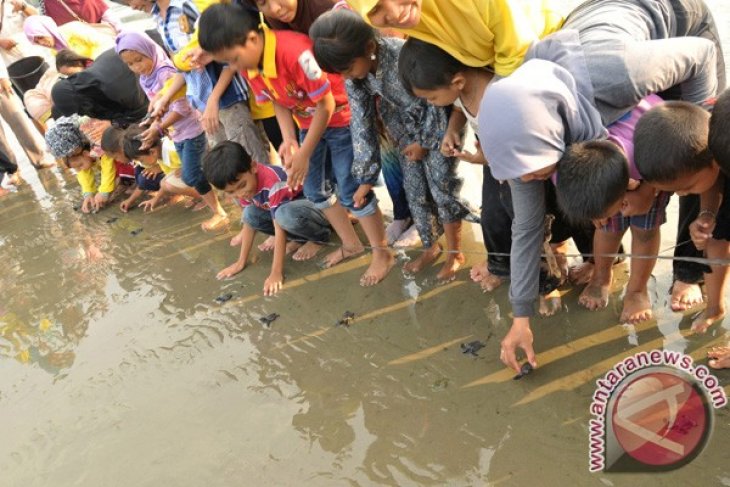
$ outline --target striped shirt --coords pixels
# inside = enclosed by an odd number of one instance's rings
[[[301,189],[296,191],[292,190],[286,183],[286,171],[280,166],[275,166],[263,163],[258,163],[256,175],[258,184],[256,194],[249,200],[239,199],[239,204],[243,207],[253,205],[261,209],[270,211],[273,219],[277,209],[282,205],[290,201],[300,198],[303,195]]]

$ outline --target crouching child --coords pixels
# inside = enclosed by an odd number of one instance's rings
[[[226,141],[217,144],[203,159],[203,169],[206,179],[215,187],[234,197],[243,208],[241,232],[231,241],[231,245],[240,245],[239,260],[217,273],[217,279],[228,278],[244,270],[257,232],[274,236],[273,260],[270,274],[264,283],[264,296],[275,295],[283,286],[285,256],[296,251],[297,260],[303,260],[317,253],[330,236],[330,228],[324,213],[311,202],[303,198],[301,189],[293,190],[287,183],[285,170],[281,167],[253,161],[244,148],[236,142]]]

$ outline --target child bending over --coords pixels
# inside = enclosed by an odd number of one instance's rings
[[[349,126],[350,112],[342,79],[322,72],[311,51],[312,42],[307,36],[293,32],[268,30],[255,15],[239,6],[219,4],[209,7],[201,16],[199,40],[202,48],[211,53],[214,58],[244,72],[258,101],[273,100],[284,141],[279,150],[287,170],[289,187],[296,189],[302,186],[306,197],[322,210],[342,241],[342,247],[326,257],[323,266],[329,267],[363,252],[363,247],[348,217],[345,208],[358,217],[373,248],[372,263],[360,279],[361,286],[375,285],[388,274],[394,262],[393,256],[386,246],[382,215],[372,190],[353,199],[359,186],[351,173],[353,150]],[[295,121],[301,127],[300,140],[296,140]],[[332,187],[337,187],[337,197],[333,194]]]
[[[569,147],[557,167],[557,195],[559,204],[568,217],[578,220],[593,220],[596,227],[593,244],[594,268],[591,278],[579,298],[579,303],[591,310],[607,307],[613,276],[614,254],[618,253],[624,233],[631,228],[631,254],[643,257],[631,259],[630,276],[624,298],[624,306],[620,317],[621,323],[636,323],[653,318],[647,284],[656,262],[656,258],[643,258],[657,255],[660,244],[660,227],[666,220],[665,212],[671,193],[657,191],[647,183],[642,184],[642,179],[634,163],[633,152],[633,136],[636,124],[642,115],[652,107],[662,103],[659,97],[652,95],[643,100],[636,108],[608,128],[608,140],[577,143]]]
[[[154,196],[138,205],[146,211],[153,211],[162,200],[165,194],[174,194],[188,196],[196,199],[201,197],[194,188],[186,185],[181,176],[183,164],[171,140],[166,137],[155,142],[151,147],[144,149],[142,138],[145,128],[138,125],[131,125],[125,133],[123,143],[123,150],[125,157],[134,162],[136,187],[133,193],[124,201],[120,207],[124,212],[128,211],[134,202],[147,191],[157,191]]]
[[[356,13],[342,9],[324,14],[315,21],[310,31],[315,59],[326,71],[340,74],[347,79],[346,86],[352,114],[350,127],[353,137],[354,155],[353,172],[360,186],[354,196],[355,204],[360,204],[375,185],[380,169],[380,161],[378,119],[382,120],[387,135],[399,144],[400,164],[404,174],[404,186],[411,213],[426,251],[405,266],[405,270],[410,273],[418,272],[435,261],[442,250],[437,241],[441,232],[445,232],[448,254],[446,261],[437,276],[441,281],[452,280],[465,259],[461,251],[461,219],[469,213],[458,197],[462,182],[456,173],[458,162],[454,157],[445,157],[439,150],[448,122],[446,109],[431,105],[407,92],[398,78],[398,58],[404,40],[382,37]]]
[[[719,171],[730,169],[729,160],[718,161],[708,147],[709,112],[694,104],[676,101],[663,104],[648,111],[638,122],[634,136],[634,155],[637,167],[644,180],[659,190],[676,192],[679,196],[699,193],[702,207],[698,217],[690,227],[693,240],[701,246],[709,259],[727,259],[730,255],[730,223],[728,219],[730,207],[725,174]],[[692,329],[703,333],[709,326],[723,318],[725,314],[724,295],[728,266],[710,264],[710,273],[705,273],[707,303],[705,311],[693,321]],[[720,111],[717,119],[727,118],[730,99],[726,94],[718,103]],[[722,158],[722,140],[727,138],[727,133],[720,135],[714,131],[713,145]],[[722,125],[722,121],[716,123],[716,130]]]
[[[64,161],[65,165],[75,170],[78,182],[81,186],[83,198],[81,209],[83,213],[97,212],[108,204],[116,187],[116,180],[117,174],[113,158],[101,152],[98,147],[92,147],[91,140],[80,130],[81,120],[76,114],[70,117],[60,117],[52,127],[48,129],[45,135],[46,142],[53,156]],[[96,174],[100,174],[100,181],[97,187],[96,180]]]
[[[217,279],[228,278],[242,271],[245,267],[257,231],[274,236],[273,260],[270,274],[264,283],[264,295],[275,295],[282,287],[284,280],[284,266],[285,256],[295,251],[301,254],[315,255],[324,242],[329,241],[330,231],[328,222],[321,210],[308,200],[301,198],[301,190],[295,190],[286,185],[286,173],[281,167],[253,161],[241,145],[231,141],[224,141],[215,146],[204,158],[204,174],[213,186],[236,198],[243,209],[242,219],[243,229],[232,241],[231,245],[241,245],[238,261],[217,273]]]

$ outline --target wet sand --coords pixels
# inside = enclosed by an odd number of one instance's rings
[[[312,263],[287,262],[285,289],[276,297],[264,298],[260,289],[269,269],[270,255],[257,253],[255,262],[234,280],[217,281],[214,274],[238,256],[228,243],[233,232],[213,237],[198,230],[206,215],[174,206],[147,215],[136,210],[124,216],[114,207],[89,217],[72,210],[79,192],[73,176],[45,170],[38,180],[25,163],[23,173],[29,182],[19,193],[0,199],[0,254],[4,268],[0,284],[0,486],[65,486],[456,485],[730,485],[730,416],[727,409],[716,411],[714,431],[703,454],[681,470],[664,474],[589,474],[588,469],[588,410],[596,380],[621,359],[642,350],[664,348],[688,353],[703,364],[705,347],[730,340],[730,319],[700,337],[688,333],[692,312],[674,314],[667,305],[671,263],[660,260],[650,284],[657,319],[634,327],[618,323],[627,264],[621,266],[608,309],[590,313],[576,304],[580,288],[566,289],[563,311],[554,317],[536,319],[533,326],[540,368],[520,382],[498,362],[499,342],[510,326],[507,286],[485,295],[469,279],[467,265],[449,285],[434,283],[439,264],[414,280],[402,276],[399,265],[381,285],[366,289],[356,285],[370,258],[362,257],[322,272]],[[464,225],[469,265],[483,258],[477,226]],[[662,249],[674,246],[675,204],[664,228]],[[487,343],[476,358],[461,353],[459,344],[478,339]],[[257,319],[274,311],[282,316],[267,329]],[[334,326],[346,310],[356,314],[350,327]],[[725,29],[730,13],[726,6],[716,20]],[[730,371],[716,373],[729,393]],[[471,180],[466,193],[473,198],[479,181]],[[230,293],[233,299],[220,305],[214,298]]]

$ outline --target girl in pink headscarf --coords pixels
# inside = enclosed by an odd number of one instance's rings
[[[61,26],[57,25],[51,17],[38,15],[33,15],[26,18],[23,27],[24,33],[31,43],[51,49],[54,54],[61,49],[70,49],[84,57],[94,59],[100,54],[113,46],[113,37],[100,33],[82,22],[76,21],[66,23]]]

